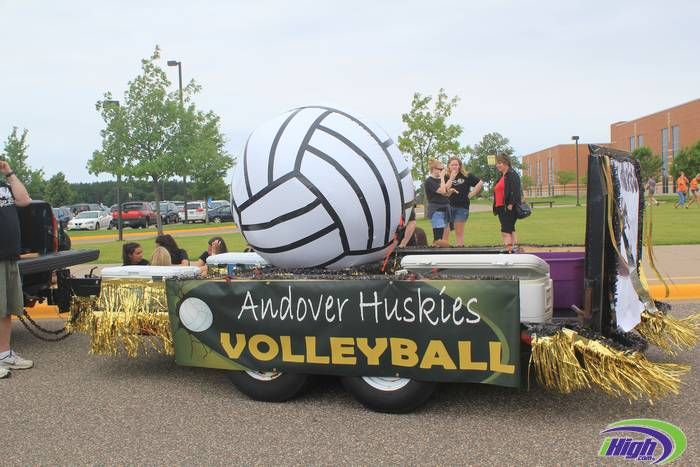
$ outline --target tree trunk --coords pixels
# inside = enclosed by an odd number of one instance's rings
[[[160,213],[160,181],[154,177],[153,180],[153,188],[155,200],[156,223],[158,236],[163,234],[162,221]]]

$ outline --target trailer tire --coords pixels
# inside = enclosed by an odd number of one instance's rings
[[[371,410],[379,412],[392,413],[408,413],[427,401],[434,391],[436,386],[436,382],[427,382],[404,378],[378,377],[342,377],[342,384],[354,397],[358,401]]]
[[[238,390],[254,400],[268,402],[283,402],[293,398],[304,390],[308,382],[309,376],[304,374],[298,374],[283,372],[234,371],[228,371],[227,374],[229,378]]]

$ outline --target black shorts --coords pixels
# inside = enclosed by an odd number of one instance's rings
[[[505,207],[498,207],[498,216],[501,226],[501,233],[510,233],[515,232],[515,224],[517,219],[515,209],[509,210]]]

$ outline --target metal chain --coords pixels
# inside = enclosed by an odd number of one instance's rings
[[[27,314],[26,310],[23,310],[23,316],[18,316],[19,320],[29,333],[38,339],[43,341],[50,342],[57,342],[65,339],[70,336],[72,332],[66,330],[65,326],[59,330],[49,330],[44,328],[39,325]],[[39,330],[45,333],[54,335],[58,335],[64,333],[66,333],[56,338],[48,338],[40,335],[31,328],[27,321],[28,321]]]

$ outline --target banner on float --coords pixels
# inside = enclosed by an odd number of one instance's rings
[[[520,347],[519,286],[518,281],[498,280],[423,280],[417,281],[359,280],[253,280],[247,281],[171,280],[167,282],[168,306],[177,362],[182,365],[219,368],[356,376],[397,376],[429,381],[473,382],[516,387],[520,384]]]
[[[614,289],[616,320],[619,327],[626,332],[632,330],[641,320],[641,314],[645,308],[639,296],[632,279],[631,274],[639,274],[635,272],[639,259],[639,223],[641,207],[640,202],[641,185],[636,168],[632,160],[617,160],[611,157],[610,161],[612,169],[613,182],[617,188],[618,196],[615,200],[617,211],[614,218],[619,219],[619,228],[615,239],[622,258],[617,258],[618,265]]]

